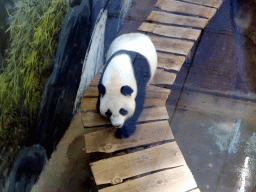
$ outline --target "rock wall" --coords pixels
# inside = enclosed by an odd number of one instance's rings
[[[91,25],[90,16],[90,8],[88,0],[84,0],[80,5],[70,8],[66,16],[62,29],[60,33],[53,71],[47,82],[43,97],[37,130],[37,134],[35,142],[41,144],[46,150],[48,157],[50,156],[53,150],[62,136],[72,118],[72,113],[73,103],[80,80],[82,64],[89,41],[90,37],[89,37]]]
[[[48,80],[44,91],[39,118],[34,145],[21,150],[16,158],[6,183],[5,190],[9,192],[16,191],[22,192],[30,190],[37,179],[46,161],[50,156],[61,138],[69,126],[73,115],[74,102],[76,97],[81,78],[82,69],[87,49],[90,49],[89,42],[95,27],[96,21],[101,10],[107,10],[108,14],[105,27],[104,48],[101,52],[102,61],[104,61],[106,51],[113,40],[118,34],[122,27],[123,21],[131,4],[132,0],[124,0],[120,1],[112,0],[70,0],[70,8],[67,14],[59,37],[59,41],[52,73]],[[96,63],[93,76],[97,73],[100,68]],[[93,73],[88,70],[88,74]]]

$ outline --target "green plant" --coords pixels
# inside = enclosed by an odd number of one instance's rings
[[[65,16],[69,7],[67,0],[45,0],[41,1],[35,0],[23,0],[17,2],[14,13],[10,18],[10,26],[7,31],[9,31],[11,36],[11,44],[6,61],[7,66],[4,72],[0,76],[0,141],[11,142],[10,135],[12,135],[15,128],[19,127],[18,130],[25,129],[29,129],[29,127],[25,128],[24,125],[29,126],[35,126],[38,116],[44,88],[46,80],[50,73],[49,64],[53,60],[56,48],[57,48],[58,36]],[[28,122],[21,124],[25,118]]]

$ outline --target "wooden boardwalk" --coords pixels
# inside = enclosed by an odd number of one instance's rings
[[[141,24],[137,30],[147,34],[153,42],[158,52],[158,68],[151,84],[148,89],[144,109],[139,119],[136,132],[130,137],[126,139],[116,139],[114,136],[115,128],[112,128],[109,121],[96,112],[96,105],[98,93],[97,88],[100,73],[94,77],[82,100],[81,108],[82,116],[82,121],[85,128],[93,128],[97,131],[85,135],[85,149],[87,153],[101,152],[106,153],[110,153],[109,157],[90,163],[91,168],[95,181],[101,192],[117,192],[121,191],[140,192],[151,192],[159,191],[163,192],[188,191],[199,191],[196,183],[174,138],[168,122],[169,118],[165,105],[165,103],[171,91],[170,89],[163,88],[165,84],[172,85],[177,77],[175,72],[179,72],[187,56],[198,39],[202,30],[221,5],[222,0],[186,0],[182,1],[166,0],[160,0],[154,5],[159,9],[150,13],[145,21]]]

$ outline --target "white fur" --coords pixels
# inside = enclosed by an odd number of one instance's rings
[[[101,101],[100,113],[104,116],[106,116],[105,113],[108,109],[111,109],[112,113],[112,115],[110,118],[112,125],[116,127],[122,127],[126,119],[132,116],[134,112],[136,104],[134,99],[128,96],[124,96],[120,94],[118,95],[106,94],[102,100]],[[122,116],[119,112],[120,108],[123,108],[127,110],[128,112],[129,113],[125,116]]]
[[[105,71],[102,81],[103,85],[108,89],[108,92],[115,93],[117,90],[117,94],[121,94],[120,91],[121,87],[125,85],[128,85],[133,88],[134,92],[132,93],[132,97],[135,98],[137,94],[137,88],[136,81],[133,69],[132,63],[129,56],[125,54],[124,54],[116,56],[112,59]]]
[[[150,82],[152,79],[154,74],[157,67],[157,54],[154,46],[152,42],[148,36],[144,34],[140,33],[131,33],[127,34],[124,34],[116,38],[111,44],[106,57],[107,61],[116,51],[124,49],[125,50],[134,51],[139,53],[143,55],[147,60],[150,66],[151,72],[151,77]]]

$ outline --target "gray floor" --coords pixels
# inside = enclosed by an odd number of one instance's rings
[[[255,151],[256,153],[256,121],[255,117],[256,111],[255,96],[253,93],[254,84],[247,77],[241,78],[243,74],[238,65],[248,69],[253,64],[246,61],[243,63],[236,63],[239,52],[235,37],[235,33],[232,27],[230,19],[230,8],[229,1],[226,0],[222,5],[214,17],[210,21],[204,30],[197,46],[195,55],[190,62],[186,63],[178,74],[176,81],[172,87],[172,91],[167,102],[167,107],[170,117],[170,124],[175,138],[197,182],[198,186],[202,192],[210,192],[214,191],[225,192],[236,192],[252,191],[256,184]],[[250,54],[256,49],[255,45],[242,47],[246,58],[250,58]],[[247,38],[242,38],[247,46],[252,41]]]

